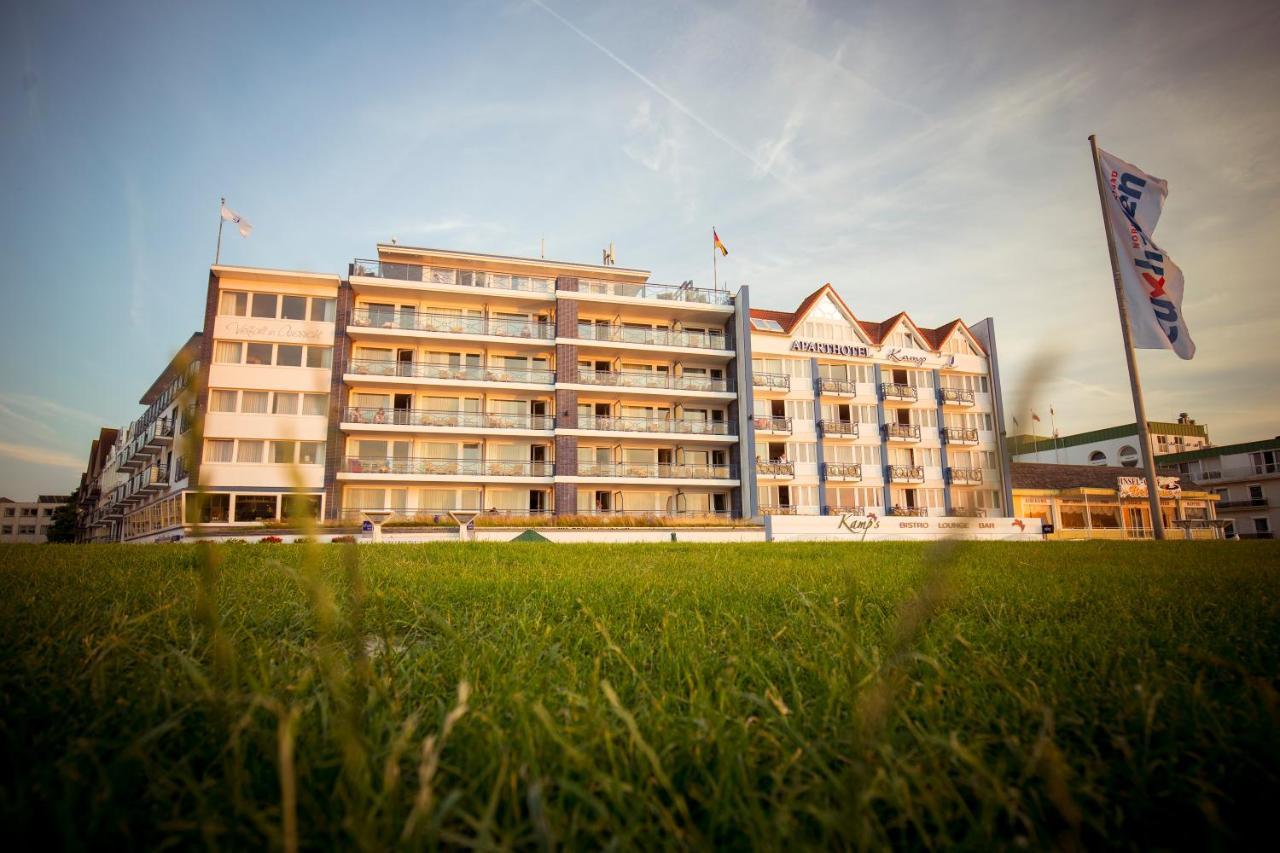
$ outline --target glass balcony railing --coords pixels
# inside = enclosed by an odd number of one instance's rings
[[[553,463],[546,461],[518,461],[478,460],[451,458],[405,457],[382,458],[349,457],[344,460],[343,470],[348,473],[363,474],[387,474],[411,476],[440,475],[486,477],[510,476],[517,477],[552,477],[554,468]]]
[[[862,467],[860,463],[824,463],[824,478],[828,480],[833,480],[860,481],[862,478]]]
[[[630,343],[718,350],[726,350],[726,335],[719,331],[698,331],[655,329],[644,327],[635,327],[623,325],[580,323],[577,329],[577,338],[585,340]]]
[[[983,483],[983,471],[979,468],[966,468],[952,467],[948,469],[949,471],[949,481],[954,484],[976,485]]]
[[[550,294],[555,291],[555,280],[551,278],[526,276],[446,268],[371,260],[357,259],[351,264],[350,275],[391,280],[462,286]]]
[[[733,479],[736,475],[731,466],[710,464],[664,464],[613,462],[605,463],[601,462],[579,461],[577,467],[577,476],[621,478],[664,478],[687,479]]]
[[[373,407],[346,407],[343,413],[342,422],[352,424],[393,425],[433,427],[458,427],[478,429],[523,429],[548,431],[554,429],[554,417],[544,415],[514,414],[418,409],[400,409]]]
[[[790,376],[785,374],[752,372],[752,382],[754,387],[758,388],[774,390],[790,390]]]
[[[578,292],[595,295],[674,301],[718,305],[731,305],[732,299],[728,292],[694,287],[690,284],[674,285],[666,285],[649,282],[639,283],[610,281],[587,279],[578,279]]]
[[[953,507],[950,516],[964,518],[982,518],[986,517],[986,510],[982,508],[970,507]]]
[[[730,435],[729,425],[723,422],[689,419],[635,416],[579,416],[577,428],[615,432],[660,433],[676,433],[694,435]]]
[[[789,505],[762,505],[759,507],[761,515],[797,515],[797,507]]]
[[[423,362],[402,362],[387,360],[353,358],[348,361],[347,373],[357,375],[435,379],[461,381],[507,382],[551,385],[554,380],[554,370],[543,368],[514,368],[494,366],[436,364]]]
[[[928,508],[920,507],[892,506],[889,510],[888,514],[894,516],[919,517],[928,517]]]
[[[889,423],[884,426],[886,440],[911,441],[921,441],[921,435],[920,426],[915,424]]]
[[[826,394],[834,394],[852,396],[856,395],[856,383],[851,380],[822,377],[818,377],[818,387],[820,392]]]
[[[952,405],[971,406],[975,405],[975,394],[973,390],[963,388],[939,387],[939,398],[943,404]]]
[[[924,470],[922,466],[899,465],[889,465],[887,468],[887,476],[890,482],[901,483],[922,482],[924,479]]]
[[[600,371],[579,369],[577,382],[581,384],[607,386],[717,392],[731,391],[731,385],[727,379],[687,374],[674,376],[667,372],[649,371]]]
[[[911,385],[899,383],[881,383],[880,388],[882,398],[886,400],[911,401],[916,401],[918,398],[918,392],[916,387]]]
[[[823,509],[824,515],[838,515],[865,516],[867,513],[867,508],[863,506],[851,505],[825,505]]]
[[[554,339],[554,326],[549,322],[530,321],[521,319],[501,318],[362,307],[353,308],[350,325],[367,328],[494,336],[543,340]]]
[[[847,438],[857,438],[859,435],[859,423],[857,422],[832,419],[823,419],[819,421],[819,427],[823,435],[844,437]]]
[[[942,430],[942,437],[945,442],[951,444],[962,444],[966,445],[977,444],[979,440],[977,428],[967,428],[945,427]]]
[[[794,463],[788,461],[776,460],[757,460],[756,465],[756,470],[758,474],[769,476],[794,477],[795,472]]]
[[[755,416],[752,420],[752,424],[754,429],[759,432],[766,432],[791,434],[793,430],[793,419],[789,417]]]

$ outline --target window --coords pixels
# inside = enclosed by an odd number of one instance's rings
[[[277,495],[237,495],[235,499],[235,521],[242,522],[273,520],[277,517]]]
[[[282,392],[275,392],[273,402],[273,406],[272,410],[273,414],[292,415],[298,414],[298,407],[299,399],[298,394]]]
[[[310,319],[314,322],[334,322],[336,313],[336,304],[334,299],[313,297],[311,300],[311,310]]]
[[[302,362],[303,348],[301,345],[293,345],[279,344],[277,348],[276,364],[280,366],[301,366]]]
[[[293,464],[296,456],[296,442],[291,440],[271,441],[271,462],[275,464]]]
[[[325,394],[318,394],[308,393],[303,395],[302,414],[307,415],[327,416],[328,412],[329,395]]]
[[[1119,451],[1119,460],[1121,465],[1125,467],[1136,467],[1138,463],[1138,451],[1133,447],[1129,445],[1123,445]]]
[[[251,315],[258,318],[276,318],[278,297],[274,294],[266,294],[254,293],[251,302],[252,306]]]
[[[307,316],[307,298],[303,296],[298,296],[286,295],[281,297],[281,318],[289,320],[305,320]]]
[[[13,529],[13,525],[3,525],[3,527],[0,527],[0,535],[12,535]]]
[[[263,449],[264,442],[260,440],[242,440],[238,442],[236,461],[240,463],[261,463],[263,460]]]
[[[297,519],[301,518],[320,519],[321,500],[319,495],[303,495],[293,494],[283,496],[282,501],[283,516],[287,519]]]
[[[1089,464],[1099,466],[1105,466],[1107,462],[1106,454],[1101,451],[1094,451],[1089,454]]]
[[[299,464],[323,464],[325,452],[325,442],[301,442],[299,446],[300,450],[298,460]]]
[[[268,413],[269,392],[263,391],[246,391],[241,392],[241,413],[264,414]]]
[[[215,363],[232,364],[239,364],[242,360],[242,343],[233,341],[215,341],[214,359]]]
[[[1269,518],[1265,517],[1256,517],[1253,519],[1255,530],[1258,534],[1265,534],[1271,531]]]
[[[220,298],[220,303],[219,314],[226,316],[245,316],[247,312],[247,300],[248,294],[243,292],[222,292]]]
[[[271,365],[273,344],[252,342],[245,345],[246,353],[246,359],[244,363],[254,365]]]
[[[752,326],[756,329],[762,331],[781,332],[784,330],[777,320],[765,318],[756,318],[752,317],[750,321]]]
[[[231,440],[217,439],[208,439],[205,443],[205,461],[211,463],[224,463],[231,462],[233,458],[233,452],[234,442]]]
[[[235,412],[238,392],[234,390],[211,390],[209,407],[211,412]]]
[[[328,347],[308,346],[306,354],[306,363],[308,367],[328,369],[332,367],[332,348]]]

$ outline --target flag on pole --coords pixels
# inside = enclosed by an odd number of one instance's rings
[[[1012,422],[1015,428],[1019,428],[1020,426],[1019,422],[1016,416],[1012,416]]]
[[[719,237],[715,229],[713,228],[713,247],[720,252],[722,256],[727,256],[728,250]]]
[[[1031,413],[1033,422],[1040,422],[1041,418],[1033,410]]]
[[[1134,348],[1171,350],[1184,359],[1191,359],[1196,352],[1182,312],[1184,281],[1182,272],[1152,238],[1168,191],[1167,182],[1151,175],[1103,150],[1097,149],[1103,180],[1109,190],[1106,201],[1109,222],[1114,234],[1132,341]]]
[[[224,203],[221,207],[221,219],[236,224],[242,237],[248,237],[252,231],[252,225],[245,220],[242,216],[228,208]]]

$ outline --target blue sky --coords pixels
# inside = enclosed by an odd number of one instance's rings
[[[996,317],[1007,394],[1018,409],[1055,407],[1064,433],[1133,419],[1086,136],[1171,183],[1157,237],[1187,276],[1185,315],[1200,350],[1191,363],[1159,351],[1139,354],[1152,418],[1191,411],[1220,443],[1280,434],[1280,295],[1275,270],[1280,267],[1279,11],[1274,3],[707,3],[486,0],[464,3],[105,3],[7,2],[0,32],[0,165],[4,311],[0,318],[0,492],[16,498],[73,487],[98,424],[123,425],[140,411],[135,403],[171,354],[200,324],[221,195],[256,226],[250,239],[224,234],[224,262],[335,272],[390,237],[412,244],[535,256],[544,236],[549,257],[592,262],[612,239],[619,263],[652,269],[656,281],[710,280],[709,229],[714,223],[732,252],[719,269],[730,285],[750,284],[755,306],[788,309],[822,282],[833,282],[859,317],[878,320],[905,308],[922,324]]]

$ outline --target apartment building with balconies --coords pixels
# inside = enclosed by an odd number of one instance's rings
[[[970,328],[958,319],[938,328],[921,328],[905,312],[880,323],[859,321],[830,284],[807,296],[794,312],[751,309],[751,436],[747,444],[755,475],[755,506],[761,514],[1001,515],[1010,505],[1007,468],[1002,449],[998,371],[991,319]]]
[[[1269,439],[1229,445],[1204,447],[1179,453],[1158,454],[1155,461],[1161,473],[1188,478],[1219,497],[1216,506],[1217,517],[1225,521],[1224,534],[1227,538],[1254,539],[1274,539],[1280,524],[1280,436]]]

